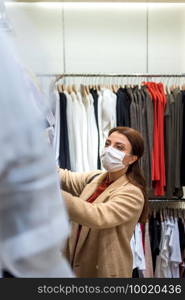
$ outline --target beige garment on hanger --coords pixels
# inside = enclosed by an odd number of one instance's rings
[[[153,272],[153,267],[152,256],[150,243],[149,230],[149,222],[147,221],[145,225],[145,244],[144,242],[145,248],[145,260],[146,268],[143,272],[144,277],[147,278],[152,278],[154,277]]]

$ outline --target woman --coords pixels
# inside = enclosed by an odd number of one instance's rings
[[[72,231],[66,249],[66,255],[77,277],[132,277],[132,254],[130,246],[130,240],[133,234],[137,221],[144,222],[147,216],[147,204],[146,185],[139,166],[139,160],[143,154],[144,150],[144,144],[143,139],[137,130],[125,127],[117,127],[110,130],[102,157],[102,164],[107,171],[98,171],[86,173],[74,173],[67,170],[59,169],[59,173],[63,191],[63,195],[68,209],[69,216],[72,222]]]

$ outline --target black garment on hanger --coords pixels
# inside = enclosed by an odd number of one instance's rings
[[[97,166],[98,169],[101,169],[101,167],[100,155],[99,151],[100,141],[99,130],[98,115],[98,94],[97,90],[92,88],[91,90],[90,88],[90,92],[93,98],[94,102],[94,109],[95,117],[98,133],[98,151]]]
[[[5,270],[3,270],[2,275],[3,278],[14,278],[16,277],[12,275],[12,274]]]
[[[167,100],[165,109],[164,118],[164,134],[165,140],[164,138],[165,148],[165,162],[166,182],[166,193],[165,193],[167,198],[171,199],[173,195],[174,187],[173,173],[174,171],[173,162],[174,164],[174,158],[172,158],[174,154],[174,141],[173,135],[174,137],[174,131],[173,126],[174,128],[174,121],[173,123],[174,117],[173,110],[174,102],[174,98],[172,94],[168,93],[166,99]]]
[[[176,196],[180,199],[183,195],[183,192],[181,184],[181,167],[182,169],[181,163],[182,151],[183,131],[182,132],[183,126],[183,108],[182,93],[179,88],[177,88],[171,92],[174,96],[175,100],[175,138],[174,143],[175,147],[174,156],[174,163],[175,165],[173,171],[175,186],[174,196]]]
[[[183,126],[182,131],[183,129],[182,145],[181,160],[181,185],[184,186],[185,186],[185,91],[182,91],[182,95],[183,109]]]
[[[157,213],[155,218],[153,215],[150,218],[149,223],[149,227],[150,241],[152,254],[153,268],[153,269],[155,273],[156,263],[156,259],[160,252],[159,245],[160,245],[161,235],[161,223],[159,213]]]
[[[60,101],[60,139],[59,158],[59,166],[62,168],[70,170],[71,168],[70,160],[69,143],[68,138],[67,119],[67,99],[65,94],[63,93],[59,93]]]
[[[142,270],[139,270],[137,267],[133,269],[132,274],[132,278],[143,278],[144,276]]]
[[[99,131],[98,116],[98,93],[96,89],[92,88],[91,90],[90,88],[90,92],[93,97],[94,103],[94,107],[95,117],[97,128]]]
[[[180,246],[181,252],[184,251],[185,247],[185,231],[183,222],[181,218],[178,218],[178,224],[179,234]]]
[[[139,272],[138,268],[134,268],[132,272],[132,278],[139,278]]]
[[[126,88],[119,88],[119,89],[116,94],[117,95],[116,112],[117,122],[117,126],[125,126],[130,127],[130,108],[131,100],[127,92]]]

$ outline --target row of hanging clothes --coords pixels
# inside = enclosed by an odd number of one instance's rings
[[[157,200],[153,200],[150,206],[150,216],[145,226],[138,224],[136,226],[135,231],[130,243],[133,255],[133,277],[158,278],[185,278],[185,202],[178,202],[175,200],[172,202],[164,200],[161,201]]]
[[[179,198],[183,197],[183,191],[182,186],[185,185],[185,158],[182,153],[185,153],[185,88],[183,76],[178,76],[154,77],[147,75],[149,77],[120,77],[87,76],[76,78],[65,75],[55,80],[51,95],[55,103],[55,132],[54,145],[57,163],[60,167],[69,169],[73,171],[83,172],[102,168],[100,158],[109,130],[116,126],[128,126],[140,131],[144,139],[145,145],[145,152],[141,161],[141,165],[148,185],[150,197]]]

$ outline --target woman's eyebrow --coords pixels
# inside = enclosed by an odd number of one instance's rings
[[[121,145],[125,146],[126,145],[120,142],[117,142],[114,144]]]

